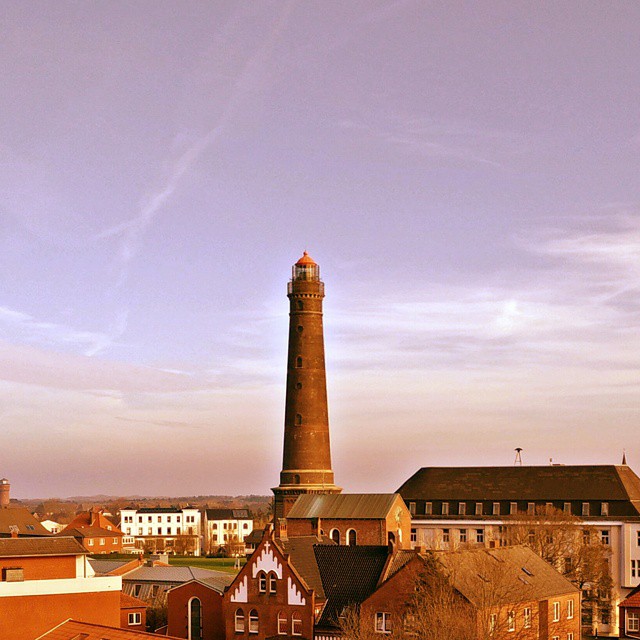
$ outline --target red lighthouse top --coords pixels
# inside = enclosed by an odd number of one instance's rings
[[[317,264],[309,255],[306,250],[305,250],[302,257],[297,261],[296,265],[315,265]]]

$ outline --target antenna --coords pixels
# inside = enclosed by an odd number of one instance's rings
[[[514,466],[522,466],[522,458],[521,453],[523,449],[520,447],[516,447],[515,450],[516,453],[515,456]]]

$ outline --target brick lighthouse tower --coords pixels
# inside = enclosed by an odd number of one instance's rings
[[[285,517],[300,494],[307,493],[340,493],[342,489],[334,484],[334,476],[331,464],[324,350],[322,303],[324,296],[324,284],[320,279],[320,268],[306,252],[293,267],[291,280],[288,284],[288,296],[290,303],[290,315],[287,372],[283,464],[279,486],[274,489],[274,520],[276,524]]]

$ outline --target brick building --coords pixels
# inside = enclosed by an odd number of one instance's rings
[[[78,514],[58,535],[74,537],[90,554],[122,553],[126,547],[133,546],[133,537],[124,535],[122,531],[110,520],[106,517],[101,509],[94,507],[89,510]]]
[[[640,638],[640,586],[632,590],[627,596],[619,605],[620,637],[629,638]]]
[[[502,528],[519,516],[534,514],[540,510],[551,509],[573,519],[580,535],[580,527],[588,527],[610,552],[609,564],[612,581],[613,611],[608,608],[596,612],[588,623],[593,631],[597,628],[600,635],[616,636],[618,632],[617,606],[640,582],[640,479],[626,463],[621,465],[571,465],[488,467],[428,467],[420,469],[397,490],[408,504],[412,517],[412,541],[415,546],[445,549],[456,548],[460,543],[489,546],[502,544]]]
[[[0,539],[0,621],[0,640],[31,640],[66,619],[73,618],[96,623],[118,626],[120,622],[120,603],[121,581],[120,577],[96,577],[86,558],[86,551],[71,537],[48,537],[44,538],[22,538]]]
[[[146,622],[147,604],[142,600],[121,592],[120,597],[120,626],[125,629],[142,631],[146,631]]]
[[[326,535],[337,544],[350,545],[385,545],[390,542],[395,542],[400,546],[410,546],[411,516],[407,507],[399,494],[308,494],[299,496],[286,518],[286,536],[290,538],[301,536]]]
[[[127,629],[99,624],[83,622],[72,619],[68,619],[36,638],[35,640],[146,640],[157,639],[159,635],[144,632],[139,630]],[[171,637],[165,635],[163,637],[171,639]]]

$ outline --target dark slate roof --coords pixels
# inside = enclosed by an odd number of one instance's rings
[[[387,546],[352,546],[330,545],[314,545],[314,552],[324,591],[327,601],[318,624],[322,627],[338,625],[338,618],[346,606],[353,604],[359,604],[374,592],[386,564],[389,550]]]
[[[503,594],[506,603],[540,600],[573,593],[579,594],[579,589],[525,545],[491,549],[484,548],[451,552],[447,551],[435,552],[437,560],[443,565],[455,589],[472,603],[480,607],[486,601],[488,584],[492,594]]]
[[[262,539],[265,531],[258,529],[253,529],[248,535],[244,537],[244,541],[245,545],[257,545]]]
[[[214,509],[206,509],[206,518],[209,520],[224,520],[247,519],[251,519],[247,509],[234,509],[216,508]]]
[[[141,514],[164,513],[175,513],[179,514],[182,513],[182,509],[177,507],[145,507],[136,509],[137,513]]]
[[[20,557],[43,556],[76,555],[87,555],[85,549],[72,537],[54,537],[50,536],[43,538],[6,538],[0,539],[0,557]]]
[[[279,540],[277,544],[281,548],[283,552],[289,555],[291,563],[299,574],[304,580],[309,588],[313,589],[316,593],[316,599],[324,600],[325,598],[322,582],[314,551],[314,545],[321,544],[336,545],[331,539],[325,536],[302,536],[283,540]]]
[[[30,536],[50,536],[51,534],[29,511],[26,507],[0,507],[0,536],[10,536],[13,527],[17,527],[18,534],[21,536],[29,535]]]
[[[208,579],[216,579],[230,583],[235,576],[224,572],[196,567],[184,566],[149,566],[143,565],[127,573],[122,576],[123,580],[130,583],[141,582],[164,583],[179,584],[193,580],[204,581]]]
[[[130,560],[109,560],[97,559],[89,558],[89,563],[93,569],[97,574],[106,575],[124,566],[130,562]]]
[[[346,519],[385,519],[397,498],[397,494],[301,494],[288,514],[287,519],[307,518]]]
[[[471,467],[426,467],[419,470],[397,490],[406,501],[425,500],[457,500],[464,501],[503,500],[592,501],[640,501],[640,479],[628,466],[604,465],[550,465],[546,466]]]

